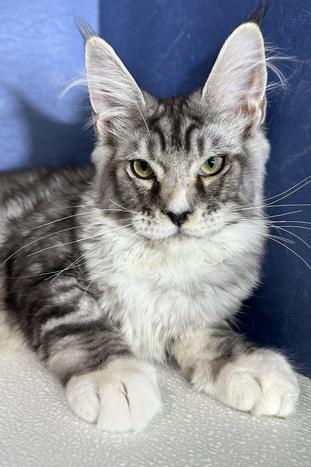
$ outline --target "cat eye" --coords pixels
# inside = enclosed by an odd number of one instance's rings
[[[218,173],[223,169],[225,160],[224,156],[214,156],[209,158],[201,165],[199,173],[200,176],[210,176],[215,175]]]
[[[147,162],[141,159],[138,159],[131,162],[131,167],[132,171],[136,177],[143,179],[149,179],[154,178],[155,175],[154,172],[150,166]]]

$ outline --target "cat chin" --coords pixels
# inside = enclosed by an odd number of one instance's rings
[[[159,242],[163,241],[164,242],[171,241],[180,242],[190,240],[203,239],[203,238],[207,240],[210,236],[205,230],[201,232],[195,229],[191,229],[183,228],[182,229],[176,228],[172,231],[147,231],[144,229],[143,231],[138,227],[135,226],[135,233],[141,236],[145,240]]]
[[[180,243],[189,241],[194,240],[192,241],[198,240],[204,238],[204,239],[208,239],[208,237],[205,232],[205,234],[195,234],[179,231],[176,232],[176,233],[165,235],[156,236],[147,234],[139,234],[146,240],[148,240],[152,242],[161,243],[169,243],[167,242],[176,243]]]
[[[192,233],[180,231],[174,235],[169,238],[171,239],[173,243],[174,241],[178,243],[183,242],[189,242],[201,240],[203,239],[207,241],[210,237],[205,232],[201,234],[197,233]]]
[[[138,227],[140,226],[134,226],[135,232],[137,234],[143,238],[144,240],[155,241],[157,242],[166,241],[170,239],[175,238],[178,234],[179,233],[177,229],[177,228],[173,230],[169,229],[170,230],[156,230],[158,231],[153,230],[147,231],[149,230],[143,229],[143,230]]]

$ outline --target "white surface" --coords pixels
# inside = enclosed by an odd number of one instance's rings
[[[26,354],[0,363],[0,467],[8,467],[63,467],[122,466],[126,467],[189,466],[242,466],[252,467],[257,466],[311,466],[311,380],[300,376],[301,395],[296,415],[287,420],[255,417],[234,411],[202,394],[198,394],[172,370],[159,370],[159,379],[163,402],[163,412],[157,415],[145,431],[135,434],[109,434],[98,431],[95,427],[80,420],[72,413],[64,397],[63,388],[31,357]]]

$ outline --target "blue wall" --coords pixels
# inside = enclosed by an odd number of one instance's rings
[[[69,92],[64,99],[58,99],[63,86],[83,70],[83,57],[82,42],[73,24],[73,16],[80,16],[88,20],[117,51],[141,86],[158,96],[187,94],[204,82],[226,36],[247,17],[257,4],[256,0],[151,0],[104,0],[100,2],[93,0],[34,1],[30,2],[1,0],[0,51],[0,142],[1,146],[0,169],[29,165],[79,163],[86,161],[92,145],[92,135],[82,129],[82,121],[87,113],[82,91]],[[264,39],[296,59],[278,63],[288,80],[288,92],[276,91],[270,93],[267,123],[273,152],[268,166],[267,196],[281,192],[311,174],[311,33],[311,5],[303,0],[273,0],[263,23]],[[281,347],[290,355],[300,370],[311,375],[311,270],[293,253],[270,241],[264,269],[262,286],[245,306],[240,318],[240,329],[246,331],[251,338],[261,343]],[[269,208],[271,216],[303,208],[302,212],[279,218],[311,222],[311,207],[285,207]],[[283,201],[284,204],[297,203],[311,203],[311,184]],[[311,264],[311,249],[293,236],[286,234],[297,244],[288,246]],[[310,230],[291,227],[292,232],[311,242]]]
[[[63,98],[60,97],[65,85],[83,71],[83,44],[74,22],[75,15],[83,17],[96,26],[98,22],[98,0],[79,1],[69,0],[32,0],[28,2],[21,0],[1,0],[0,5],[1,18],[0,27],[0,170],[19,167],[47,164],[56,165],[68,163],[79,163],[87,158],[91,148],[91,137],[83,129],[83,120],[85,104],[82,99],[81,90],[69,93]]]

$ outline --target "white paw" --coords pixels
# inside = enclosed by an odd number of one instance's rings
[[[249,411],[258,416],[263,415],[286,417],[295,411],[295,407],[298,399],[299,390],[296,375],[287,361],[284,357],[276,352],[265,349],[260,349],[248,355],[242,355],[236,360],[225,365],[216,378],[214,384],[207,384],[206,391],[227,405],[233,408],[243,411]]]
[[[72,377],[67,384],[66,391],[68,402],[75,413],[83,419],[91,423],[96,423],[98,427],[106,431],[117,432],[133,430],[137,431],[143,429],[154,415],[161,410],[161,399],[158,387],[155,369],[149,364],[133,358],[124,358],[111,361],[103,369],[82,375]]]

